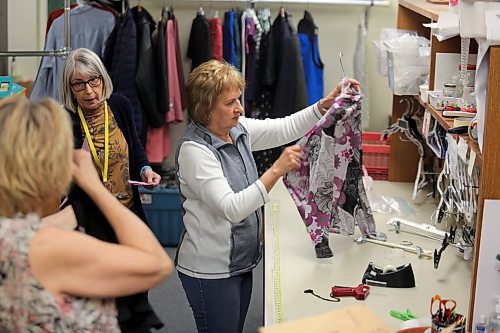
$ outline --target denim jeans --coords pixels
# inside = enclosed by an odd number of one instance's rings
[[[203,333],[242,333],[244,324],[251,298],[253,279],[251,271],[233,277],[221,279],[204,279],[191,277],[179,272],[178,274],[193,312],[198,332]]]

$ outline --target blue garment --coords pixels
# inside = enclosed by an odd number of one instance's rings
[[[311,13],[306,10],[303,17],[299,22],[298,27],[298,34],[301,50],[302,60],[304,69],[309,102],[310,105],[315,103],[324,96],[324,87],[323,70],[324,66],[319,56],[318,39],[318,28],[315,24]]]
[[[305,74],[308,96],[309,100],[309,104],[314,104],[324,96],[324,85],[323,64],[319,56],[318,43],[318,36],[315,35],[312,42],[306,34],[299,33],[298,36],[300,42],[302,59]]]
[[[80,5],[70,10],[70,17],[71,25],[70,27],[71,49],[82,48],[86,48],[92,50],[100,57],[103,55],[107,39],[115,25],[115,17],[111,12],[99,9],[89,5]],[[51,97],[59,101],[61,80],[64,61],[61,57],[53,57],[47,56],[42,58],[35,83],[30,96],[30,100],[38,100],[47,97]],[[60,50],[64,45],[64,16],[59,16],[53,23],[48,32],[45,45],[45,50]]]
[[[223,57],[225,61],[234,65],[235,63],[235,56],[234,33],[234,20],[235,18],[234,11],[230,10],[230,11],[225,12],[224,16],[223,31]]]
[[[235,54],[234,65],[237,69],[241,71],[242,69],[242,50],[244,46],[241,45],[241,35],[242,31],[240,21],[241,23],[241,17],[242,13],[240,12],[236,12],[235,17],[233,22],[234,36]]]
[[[194,278],[179,272],[178,274],[193,312],[197,327],[198,333],[241,333],[243,330],[244,323],[250,303],[253,281],[252,271],[239,275],[224,279],[206,279]]]

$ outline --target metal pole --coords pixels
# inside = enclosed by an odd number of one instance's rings
[[[70,47],[70,0],[64,0],[64,32],[65,46],[58,50],[31,51],[0,51],[0,57],[20,57],[39,56],[43,57],[46,56],[50,56],[54,57],[56,56],[64,58],[67,56],[71,48]]]
[[[64,27],[65,45],[66,49],[70,50],[70,0],[64,0]]]
[[[6,51],[4,52],[0,51],[0,57],[13,57],[34,56],[58,56],[65,57],[69,52],[69,50],[64,47],[59,50],[34,51]]]

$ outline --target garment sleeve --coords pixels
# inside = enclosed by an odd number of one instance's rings
[[[241,117],[240,121],[250,134],[251,144],[252,150],[254,151],[272,148],[286,144],[298,139],[306,134],[307,132],[322,116],[318,109],[316,103],[302,110],[284,118],[270,119],[257,119]]]
[[[200,201],[207,206],[217,214],[234,223],[239,222],[269,201],[269,197],[262,182],[258,180],[246,188],[238,192],[233,191],[224,175],[220,163],[212,152],[204,146],[194,142],[184,142],[180,148],[178,160],[179,171],[178,173],[181,190],[186,197],[192,196],[192,199]],[[183,186],[187,188],[183,192]]]
[[[60,87],[54,87],[53,77],[53,73],[55,69],[55,57],[45,56],[47,57],[42,57],[34,85],[31,92],[30,96],[30,100],[34,101],[42,99],[46,97],[50,97],[54,98],[55,94],[54,90]],[[55,36],[57,32],[53,25],[52,25],[47,35],[44,50],[56,50],[56,36]]]

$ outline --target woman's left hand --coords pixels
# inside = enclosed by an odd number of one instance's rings
[[[144,186],[151,189],[158,185],[161,179],[161,176],[156,173],[151,169],[149,168],[145,168],[143,173],[142,173],[141,177],[144,182],[148,183],[148,186]]]
[[[342,90],[342,85],[345,84],[345,85],[350,84],[352,90],[359,91],[359,87],[360,83],[357,80],[349,78],[345,78],[342,82],[339,82],[335,88],[325,97],[320,100],[319,103],[324,109],[329,109],[332,105],[337,97],[341,94]]]

